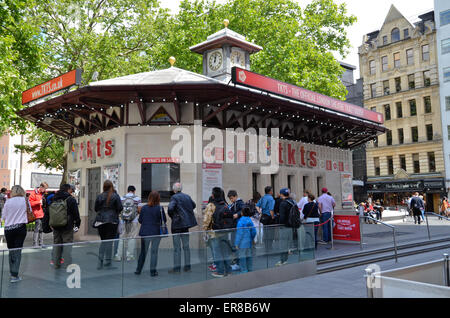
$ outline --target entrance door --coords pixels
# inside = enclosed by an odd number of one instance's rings
[[[94,234],[92,235],[98,234],[97,230],[94,228],[92,226],[96,216],[95,207],[95,202],[97,197],[101,192],[101,168],[94,168],[92,169],[88,169],[88,175],[87,179],[88,183],[88,225],[87,223],[88,230],[88,234]]]

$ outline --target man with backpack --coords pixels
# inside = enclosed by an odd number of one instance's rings
[[[136,238],[139,232],[139,224],[138,222],[140,206],[141,201],[140,197],[135,194],[136,189],[133,185],[129,185],[127,190],[128,192],[122,199],[123,208],[120,219],[121,225],[121,231],[119,243],[117,252],[114,258],[115,261],[122,261],[124,243],[126,246],[126,257],[127,261],[131,261],[135,259],[134,252],[135,250]]]
[[[63,184],[58,192],[54,196],[52,201],[48,208],[48,222],[53,232],[54,244],[73,243],[74,232],[78,231],[81,223],[77,201],[71,194],[72,190],[70,184]],[[54,268],[57,269],[61,267],[61,259],[64,259],[66,265],[70,265],[72,261],[71,253],[72,247],[71,245],[64,246],[58,245],[54,245],[52,253]]]
[[[288,259],[289,251],[290,244],[293,239],[294,235],[294,231],[300,226],[300,212],[298,208],[297,204],[290,196],[290,192],[288,188],[282,188],[280,191],[280,196],[281,200],[279,208],[279,224],[285,226],[279,229],[280,247],[281,252],[280,255],[280,261],[274,265],[281,266],[286,264]]]
[[[414,221],[415,225],[416,224],[418,223],[420,226],[421,220],[422,213],[420,210],[425,208],[423,200],[419,197],[419,193],[417,192],[415,192],[413,197],[411,199],[410,203],[410,207],[413,213]]]

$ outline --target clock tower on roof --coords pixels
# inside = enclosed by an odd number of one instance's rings
[[[224,20],[225,28],[207,37],[207,40],[190,48],[191,51],[203,55],[203,74],[216,79],[224,81],[229,81],[231,78],[231,69],[235,66],[249,70],[250,70],[250,54],[255,53],[263,49],[262,47],[250,42],[246,41],[245,37],[233,31],[228,28],[229,20]]]

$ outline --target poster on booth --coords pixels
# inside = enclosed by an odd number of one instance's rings
[[[360,234],[360,225],[359,216],[345,215],[334,215],[333,236],[333,240],[340,240],[360,242],[361,237]]]
[[[348,173],[342,173],[341,176],[341,187],[342,199],[341,197],[342,204],[342,208],[351,208],[353,205],[353,192],[352,175]]]
[[[105,166],[104,169],[104,180],[109,180],[113,183],[115,191],[119,191],[118,186],[119,188],[119,165],[112,165],[110,166]]]
[[[202,163],[202,194],[203,208],[207,206],[208,201],[214,187],[222,187],[222,164],[214,164]]]

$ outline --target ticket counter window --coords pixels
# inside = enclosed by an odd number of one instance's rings
[[[172,187],[173,184],[180,181],[180,165],[175,163],[143,163],[141,170],[141,187],[142,191],[141,195],[144,202],[146,202],[151,191],[158,191],[161,197],[161,202],[168,202],[173,194]]]

